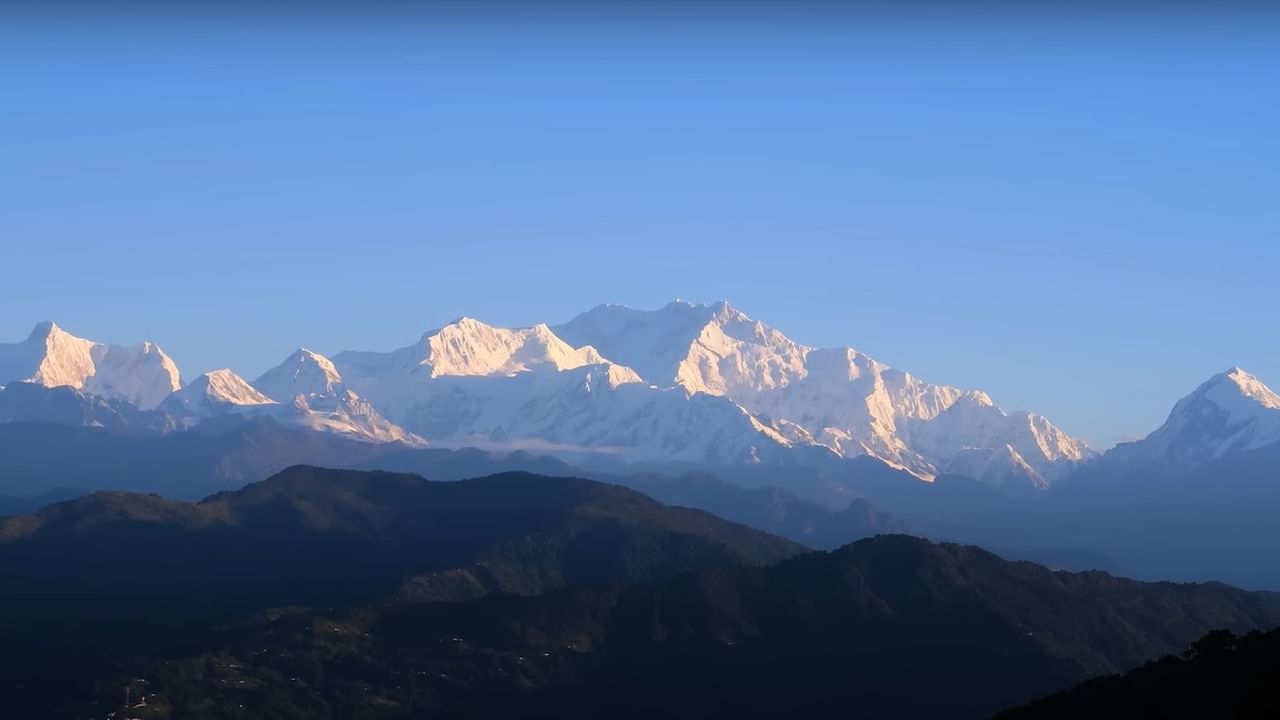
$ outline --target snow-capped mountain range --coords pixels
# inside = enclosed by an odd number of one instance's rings
[[[76,337],[49,321],[38,324],[24,342],[0,345],[0,384],[6,385],[0,416],[8,420],[25,419],[77,418],[84,424],[151,433],[191,426],[219,415],[266,416],[279,422],[333,432],[374,442],[399,442],[420,445],[425,442],[384,419],[373,407],[350,391],[304,388],[299,392],[270,397],[228,369],[205,373],[183,387],[176,363],[152,341],[129,347],[112,346]],[[36,396],[17,387],[24,384],[75,392],[76,396]],[[285,385],[267,378],[266,387],[281,388]],[[328,369],[333,367],[327,360],[316,356]]]
[[[73,390],[84,397],[109,398],[113,427],[122,403],[165,417],[151,427],[189,427],[218,416],[265,416],[281,422],[378,442],[534,450],[579,462],[682,463],[706,465],[814,463],[866,455],[930,481],[940,474],[966,475],[998,485],[1046,487],[1096,454],[1038,414],[1001,410],[985,392],[932,384],[847,347],[813,349],[723,303],[704,305],[676,301],[652,312],[604,304],[560,325],[507,329],[465,317],[422,335],[415,343],[387,352],[347,351],[328,357],[302,348],[251,383],[227,369],[207,373],[182,386],[176,364],[152,342],[123,349],[79,338],[44,322],[22,343],[0,345],[0,384],[25,383]],[[1111,452],[1187,463],[1202,462],[1226,452],[1280,441],[1280,399],[1254,377],[1235,369],[1211,380],[1177,405],[1168,423],[1145,440]],[[107,408],[86,404],[85,418]]]

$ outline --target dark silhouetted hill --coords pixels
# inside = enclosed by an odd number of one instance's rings
[[[804,551],[800,545],[691,509],[666,507],[632,490],[586,480],[513,473],[441,484],[406,474],[328,470],[299,466],[237,491],[220,493],[196,504],[122,492],[102,492],[49,506],[31,515],[0,518],[0,612],[13,621],[0,626],[0,678],[26,676],[32,685],[136,653],[199,644],[206,630],[266,608],[290,606],[352,607],[375,602],[472,598],[490,592],[537,593],[568,584],[589,585],[651,581],[702,568],[738,563],[767,564]]]
[[[493,594],[463,602],[394,604],[355,612],[306,611],[276,614],[255,625],[231,628],[183,659],[153,660],[128,670],[147,678],[155,718],[212,718],[240,702],[261,718],[541,717],[552,718],[751,717],[978,718],[1069,686],[1091,675],[1116,672],[1178,649],[1210,629],[1271,627],[1280,621],[1280,597],[1223,586],[1135,582],[1100,573],[1062,573],[1024,562],[1009,562],[974,547],[937,544],[904,536],[880,536],[828,553],[805,554],[768,567],[719,566],[640,586],[566,587],[536,596]]]
[[[1262,632],[1254,631],[1242,636],[1223,630],[1208,633],[1181,655],[1165,657],[1122,675],[1089,680],[1072,689],[1000,715],[1001,720],[1062,720],[1078,718],[1189,718],[1256,719],[1280,717],[1280,631]]]

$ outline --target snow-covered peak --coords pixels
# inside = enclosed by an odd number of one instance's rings
[[[44,321],[34,326],[25,343],[30,362],[34,360],[30,375],[25,378],[6,378],[25,380],[48,387],[70,386],[79,389],[83,388],[85,380],[96,372],[91,352],[97,343],[70,334],[51,321]]]
[[[60,334],[68,334],[52,320],[45,320],[36,323],[28,336],[28,340],[35,341],[43,341],[52,336]]]
[[[698,463],[780,462],[792,449],[787,441],[729,399],[700,393],[692,395],[679,388],[662,389],[640,381],[634,370],[605,362],[556,372],[529,372],[508,376],[444,376],[420,385],[417,401],[396,418],[408,428],[424,434],[434,445],[508,450],[520,449],[553,454],[574,462],[603,458],[631,462]]]
[[[301,347],[278,366],[266,372],[254,383],[254,387],[280,404],[272,407],[263,406],[255,413],[268,415],[280,422],[343,435],[368,442],[398,442],[420,446],[426,444],[424,440],[388,420],[366,400],[345,387],[344,379],[334,363],[326,356]]]
[[[126,400],[144,409],[152,409],[181,385],[179,372],[175,363],[155,343],[145,342],[129,347],[107,345],[73,335],[50,320],[36,325],[25,341],[13,344],[0,344],[0,385],[14,381],[25,381],[48,387],[71,387],[89,394]]]
[[[1022,450],[1036,459],[1041,458],[1050,463],[1059,462],[1074,463],[1083,461],[1097,455],[1084,441],[1071,437],[1051,423],[1047,418],[1041,415],[1024,411],[1018,411],[1008,414],[1021,436],[1025,430],[1025,436],[1031,443],[1023,443]]]
[[[426,446],[426,441],[384,418],[371,404],[350,390],[340,390],[333,394],[296,395],[290,403],[277,406],[282,410],[272,415],[279,421],[327,432],[332,432],[367,442],[397,442],[417,446]]]
[[[256,389],[241,377],[228,369],[220,369],[201,375],[186,386],[172,395],[164,402],[167,407],[175,406],[193,411],[203,408],[209,409],[227,406],[244,406],[274,404],[272,399]]]
[[[1220,408],[1230,416],[1232,420],[1246,420],[1255,416],[1260,409],[1269,410],[1280,410],[1280,397],[1255,376],[1238,367],[1234,367],[1205,382],[1191,397],[1198,396]]]
[[[570,344],[595,346],[609,359],[635,369],[646,381],[664,387],[679,386],[690,392],[726,396],[790,438],[807,438],[844,455],[870,454],[928,480],[956,454],[967,448],[999,449],[1008,445],[1039,474],[1057,475],[1050,466],[1074,463],[1092,454],[1086,446],[1034,415],[1005,415],[986,393],[930,383],[878,361],[851,347],[816,349],[797,342],[724,302],[701,306],[677,300],[655,311],[642,311],[615,305],[601,305],[555,328]],[[931,432],[925,427],[959,404],[963,408],[936,423],[947,432]]]
[[[623,366],[608,362],[586,366],[584,376],[584,388],[589,391],[602,388],[611,390],[627,384],[643,384],[643,380],[633,369]]]
[[[508,376],[538,368],[563,370],[604,362],[604,358],[593,347],[574,347],[557,336],[545,323],[522,329],[510,329],[495,327],[469,317],[463,317],[423,337],[418,346],[419,364],[430,369],[430,377],[453,376],[497,375]]]
[[[739,386],[753,388],[782,386],[803,371],[803,358],[808,348],[793,342],[781,333],[752,319],[723,301],[707,305],[677,300],[657,310],[650,311],[636,310],[618,305],[601,305],[555,328],[555,332],[572,345],[594,347],[611,360],[635,369],[646,382],[662,386],[681,385],[691,392],[725,394]]]
[[[92,352],[95,364],[95,373],[85,381],[84,392],[108,397],[123,398],[143,409],[152,409],[158,406],[168,395],[181,387],[181,379],[177,365],[159,346],[151,342],[144,342],[128,347],[96,345]]]
[[[1177,470],[1186,470],[1229,453],[1254,449],[1280,441],[1280,397],[1255,376],[1235,367],[1212,377],[1176,403],[1165,423],[1143,440],[1119,445],[1107,455],[1113,461],[1153,463]]]
[[[1175,405],[1167,423],[1180,424],[1212,422],[1215,427],[1222,429],[1236,428],[1256,421],[1280,415],[1280,398],[1258,378],[1237,367],[1232,368],[1212,377]]]
[[[304,349],[296,352],[281,366],[270,372],[280,381],[277,387],[282,401],[277,402],[231,371],[224,369],[204,374],[168,398],[160,407],[183,426],[189,427],[213,417],[270,418],[278,423],[331,433],[366,442],[397,442],[417,446],[426,445],[425,441],[387,420],[368,402],[354,392],[333,385],[331,392],[300,392],[289,395],[283,394],[294,377],[287,372],[275,370],[301,368],[299,388],[317,388],[317,377],[328,377],[324,370],[332,365],[322,356]]]
[[[253,383],[254,387],[276,401],[285,402],[298,395],[309,396],[317,395],[334,396],[343,389],[343,381],[341,375],[332,361],[323,355],[304,348],[299,348],[278,366],[266,372]]]

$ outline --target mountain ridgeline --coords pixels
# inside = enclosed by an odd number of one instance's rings
[[[261,417],[372,442],[541,450],[578,464],[668,462],[699,464],[777,463],[808,464],[868,455],[924,479],[962,471],[994,484],[1045,486],[1094,453],[1037,414],[1001,411],[986,393],[927,383],[848,347],[821,349],[804,346],[725,303],[698,305],[677,301],[652,312],[602,305],[554,328],[545,324],[515,329],[496,327],[466,316],[422,335],[415,343],[389,352],[345,351],[330,358],[303,347],[252,382],[224,368],[181,383],[176,363],[152,342],[124,349],[80,338],[52,323],[41,323],[24,342],[0,345],[0,385],[26,383],[131,405],[139,414],[135,431],[159,434],[227,415]],[[118,416],[86,399],[84,408],[61,413],[71,422],[119,424]],[[42,417],[37,397],[12,398],[10,418],[31,420]]]
[[[0,519],[0,609],[17,621],[0,627],[0,677],[13,684],[2,695],[19,687],[57,689],[82,672],[86,678],[122,658],[198,645],[209,630],[267,608],[295,606],[350,607],[389,601],[459,600],[494,592],[532,594],[568,584],[636,583],[712,566],[770,563],[803,552],[802,546],[693,510],[663,506],[632,490],[584,480],[512,473],[453,483],[435,483],[407,474],[324,470],[300,466],[238,491],[222,493],[195,504],[130,493],[103,492],[48,506],[33,514]]]
[[[80,338],[51,323],[40,323],[24,342],[0,345],[0,422],[37,422],[108,428],[130,436],[158,436],[229,418],[262,419],[370,443],[547,453],[589,470],[628,474],[638,467],[673,466],[712,472],[742,465],[800,468],[827,476],[822,486],[794,488],[814,496],[852,491],[839,477],[843,459],[870,458],[920,480],[962,475],[1012,494],[1045,490],[1104,467],[1109,474],[1182,473],[1229,455],[1280,443],[1280,397],[1239,367],[1214,377],[1176,404],[1166,424],[1140,442],[1124,444],[1100,456],[1035,413],[1003,411],[982,391],[930,384],[847,347],[822,349],[804,346],[725,303],[695,305],[678,301],[650,312],[605,304],[560,325],[507,329],[465,317],[424,334],[415,343],[390,352],[346,351],[329,358],[304,347],[251,382],[225,368],[181,383],[176,363],[152,342],[125,349]]]
[[[1054,572],[1030,563],[1008,561],[976,548],[886,534],[824,553],[695,510],[666,506],[629,489],[588,480],[508,473],[454,482],[430,482],[412,474],[299,467],[193,504],[122,492],[100,492],[0,520],[0,609],[13,621],[0,628],[0,672],[9,711],[53,718],[100,716],[119,709],[122,687],[146,699],[146,708],[129,711],[142,718],[408,718],[439,714],[462,717],[619,717],[811,714],[841,714],[854,706],[865,717],[980,717],[1171,652],[1213,629],[1243,631],[1280,625],[1280,596],[1218,585],[1143,583],[1099,573]]]
[[[1214,376],[1175,404],[1165,423],[1143,439],[1098,454],[1034,413],[1003,411],[983,392],[930,384],[848,348],[806,347],[729,306],[674,303],[654,312],[603,305],[561,325],[506,329],[463,317],[396,351],[323,355],[302,348],[252,382],[224,369],[182,383],[176,363],[152,342],[125,348],[89,341],[44,322],[23,342],[0,346],[0,611],[0,692],[7,714],[47,717],[300,718],[770,716],[983,717],[1098,676],[1125,672],[1210,634],[1189,653],[1012,711],[1050,717],[1101,714],[1106,702],[1139,709],[1170,683],[1200,679],[1245,697],[1232,713],[1264,709],[1268,635],[1231,635],[1280,625],[1280,597],[1221,584],[1176,584],[1138,580],[1224,581],[1250,588],[1280,588],[1280,572],[1263,554],[1280,540],[1280,396],[1238,367]],[[1184,690],[1185,707],[1211,708]],[[123,689],[145,706],[121,707]]]
[[[98,493],[0,521],[0,607],[12,621],[0,630],[0,669],[9,711],[53,718],[99,716],[118,709],[123,686],[146,698],[145,718],[543,717],[764,716],[793,713],[838,714],[854,706],[865,717],[980,717],[1066,687],[1093,674],[1117,672],[1178,649],[1211,629],[1247,630],[1280,624],[1280,596],[1217,585],[1147,584],[1095,573],[1072,574],[1005,560],[975,548],[886,534],[824,554],[693,510],[663,506],[631,490],[586,480],[513,473],[442,484],[406,474],[293,468],[267,481],[192,504],[127,493]]]
[[[521,469],[591,477],[636,487],[675,503],[692,505],[824,549],[880,531],[903,529],[932,538],[980,544],[1013,557],[1047,558],[1071,568],[1099,567],[1149,579],[1222,580],[1250,587],[1280,588],[1280,572],[1257,560],[1257,549],[1280,542],[1280,529],[1268,519],[1280,511],[1276,454],[1280,452],[1280,397],[1239,367],[1217,374],[1174,405],[1166,422],[1144,439],[1098,454],[1034,413],[1001,411],[986,393],[929,383],[849,348],[811,348],[723,303],[698,305],[677,301],[652,312],[602,305],[560,325],[509,329],[465,317],[422,334],[416,342],[389,352],[346,351],[329,357],[302,348],[251,382],[226,369],[181,382],[176,363],[152,342],[125,349],[85,340],[44,322],[23,342],[0,345],[0,494],[24,499],[55,490],[125,489],[189,499],[263,479],[293,464],[419,472],[435,479],[460,479],[456,459],[480,456],[470,475]]]
[[[1013,557],[1045,560],[1069,569],[1102,568],[1145,579],[1220,580],[1255,588],[1280,588],[1280,575],[1272,564],[1258,561],[1258,549],[1280,541],[1280,528],[1271,520],[1280,509],[1280,443],[1268,443],[1280,410],[1255,378],[1234,370],[1212,379],[1176,407],[1165,426],[1149,439],[1118,448],[1082,465],[1046,490],[1024,488],[1019,491],[962,475],[943,474],[929,484],[871,457],[831,458],[820,463],[747,463],[714,465],[675,462],[581,467],[536,452],[421,448],[397,442],[375,443],[266,416],[229,415],[210,418],[193,427],[156,435],[130,433],[108,423],[86,428],[75,422],[0,422],[0,495],[13,496],[19,509],[31,497],[56,490],[125,489],[190,499],[262,479],[295,463],[414,472],[436,479],[449,480],[513,470],[584,476],[634,487],[670,503],[690,505],[819,548],[830,548],[879,532],[903,530],[933,538],[979,544]],[[112,403],[65,388],[48,389],[18,382],[0,392],[0,407],[9,393],[89,400],[98,408]],[[1190,459],[1157,449],[1184,445],[1166,440],[1190,427],[1216,450]]]
[[[331,470],[297,465],[265,481],[190,503],[122,492],[100,492],[48,506],[32,514],[0,519],[0,566],[12,581],[4,592],[5,602],[47,604],[90,597],[110,603],[121,582],[130,588],[127,605],[174,605],[218,611],[261,604],[316,604],[348,601],[400,591],[407,576],[419,582],[435,573],[463,568],[478,592],[536,593],[567,583],[634,582],[721,563],[768,563],[803,551],[802,546],[695,510],[665,506],[629,489],[585,480],[510,473],[456,482],[431,482],[409,474]]]

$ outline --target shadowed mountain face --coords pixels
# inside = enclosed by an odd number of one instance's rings
[[[161,437],[127,437],[104,429],[25,423],[0,423],[0,495],[30,496],[57,488],[114,489],[159,493],[171,498],[192,499],[259,480],[296,463],[411,472],[437,480],[453,480],[515,470],[586,477],[631,487],[670,504],[691,506],[824,550],[880,532],[908,531],[935,539],[977,544],[1005,554],[1074,569],[1101,568],[1144,579],[1221,580],[1253,588],[1280,588],[1280,575],[1272,564],[1257,562],[1257,549],[1280,542],[1274,517],[1279,507],[1280,444],[1226,454],[1188,471],[1117,472],[1105,461],[1089,466],[1047,491],[1014,495],[968,477],[945,475],[927,484],[869,458],[842,459],[824,466],[725,466],[712,476],[696,466],[610,467],[584,471],[545,456],[475,450],[421,449],[366,443],[269,421],[226,418]],[[19,511],[31,505],[0,502],[0,513]]]
[[[1000,720],[1026,720],[1122,717],[1199,718],[1272,718],[1280,716],[1280,631],[1251,632],[1243,637],[1222,629],[1207,634],[1179,656],[1168,656],[1122,675],[1090,680],[1072,689],[1000,715]]]
[[[162,436],[139,436],[123,434],[106,427],[86,427],[54,422],[0,422],[0,464],[6,471],[0,478],[0,495],[33,496],[56,489],[107,490],[158,493],[173,499],[196,500],[213,493],[261,481],[292,465],[301,464],[411,472],[442,480],[453,480],[511,471],[524,471],[548,475],[581,476],[581,471],[561,461],[524,452],[492,453],[474,449],[423,449],[388,443],[378,444],[357,441],[335,434],[284,425],[269,418],[246,418],[236,416],[211,419],[191,429]],[[39,390],[47,396],[53,396],[65,389]]]
[[[470,598],[493,591],[536,593],[567,584],[634,583],[724,564],[773,562],[802,551],[801,546],[693,510],[666,507],[630,490],[585,480],[514,473],[452,483],[433,483],[411,475],[294,467],[267,481],[192,504],[127,493],[98,493],[45,508],[34,514],[0,519],[0,611],[16,621],[0,627],[0,675],[35,685],[82,670],[137,651],[194,642],[206,629],[268,607],[296,606],[342,607],[371,602]]]
[[[844,510],[835,510],[772,486],[746,488],[730,484],[713,475],[692,473],[676,477],[649,474],[609,477],[611,481],[636,489],[667,504],[705,509],[727,519],[795,540],[815,549],[833,549],[853,541],[879,534],[905,532],[907,528],[903,522],[862,498],[853,499]]]
[[[352,612],[304,611],[281,612],[216,633],[180,658],[131,664],[120,677],[147,677],[154,718],[213,718],[240,703],[254,712],[243,717],[404,718],[440,715],[467,717],[786,717],[977,718],[1063,688],[1091,674],[1115,672],[1183,646],[1212,627],[1265,628],[1280,622],[1280,597],[1217,585],[1146,584],[1097,573],[1056,573],[1028,563],[1008,562],[973,547],[935,544],[904,536],[879,536],[830,553],[810,553],[767,567],[720,566],[638,586],[567,587],[536,596],[489,595],[464,602],[391,604]]]
[[[0,495],[0,516],[28,514],[36,511],[48,505],[81,497],[88,493],[84,490],[72,488],[57,488],[34,496],[19,497]]]
[[[1187,471],[1154,470],[1120,473],[1104,464],[1089,468],[1054,487],[1045,501],[1024,516],[1018,524],[1008,523],[1007,535],[1035,533],[1047,542],[1100,552],[1115,559],[1124,573],[1146,579],[1192,580],[1212,578],[1252,588],[1280,589],[1280,568],[1261,553],[1280,542],[1280,526],[1274,521],[1280,509],[1280,443],[1252,450],[1231,453]]]
[[[0,388],[0,423],[24,422],[57,424],[73,427],[100,427],[135,436],[150,436],[173,430],[173,421],[161,413],[142,410],[124,400],[82,393],[70,387],[47,388],[32,383],[14,382]]]
[[[160,493],[168,497],[193,500],[220,490],[232,489],[266,478],[294,464],[307,463],[348,468],[400,448],[395,445],[374,445],[298,428],[285,427],[267,419],[227,418],[211,421],[192,430],[159,437],[129,437],[96,427],[77,427],[38,423],[0,423],[0,464],[6,469],[0,480],[0,493],[11,495],[35,495],[56,488],[103,489]]]
[[[61,495],[50,496],[48,503],[96,489],[155,492],[169,498],[192,499],[268,477],[295,463],[408,472],[444,482],[505,472],[524,471],[545,475],[585,477],[634,488],[667,504],[692,507],[821,549],[828,549],[881,532],[902,531],[905,525],[863,500],[843,499],[850,507],[838,511],[775,487],[744,488],[707,474],[689,473],[674,478],[658,474],[617,474],[579,469],[553,458],[523,452],[497,453],[471,449],[425,449],[357,442],[331,434],[284,426],[266,419],[244,421],[233,417],[162,437],[142,438],[122,436],[104,429],[27,423],[0,424],[0,464],[12,471],[0,479],[0,494],[29,495],[0,500],[0,515],[28,512],[46,503],[31,495],[56,489]]]
[[[157,604],[180,599],[186,606],[207,601],[221,609],[234,602],[283,604],[342,601],[393,591],[407,575],[465,568],[489,589],[530,594],[568,583],[635,582],[726,562],[768,563],[802,551],[800,546],[695,510],[667,507],[631,490],[586,480],[511,473],[452,483],[433,483],[413,475],[332,470],[298,466],[241,490],[221,493],[195,504],[130,493],[102,492],[46,507],[34,514],[0,519],[0,567],[13,582],[0,595],[8,603],[112,595],[118,582],[145,593],[127,604]],[[110,566],[110,578],[94,569]],[[535,547],[537,556],[517,557]]]

